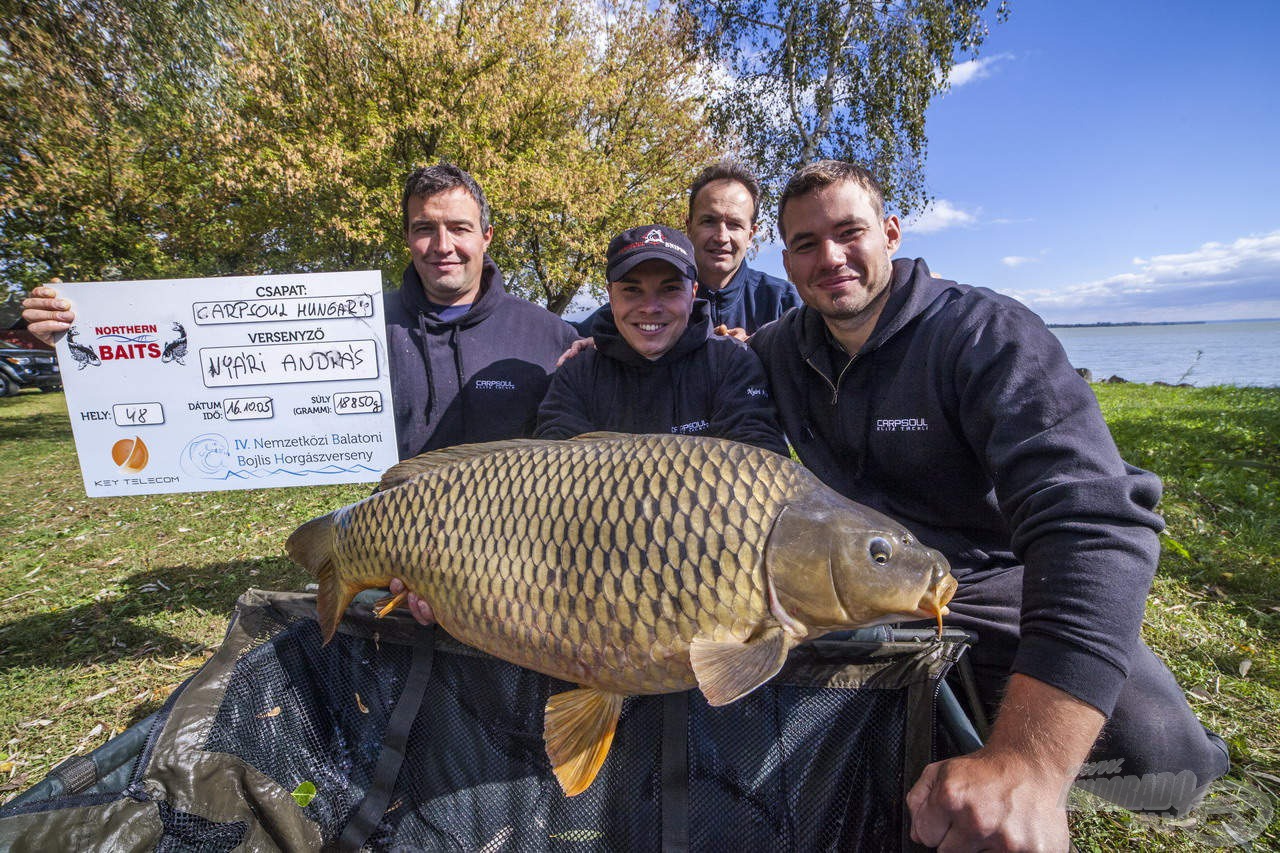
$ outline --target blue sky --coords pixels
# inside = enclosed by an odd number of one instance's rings
[[[994,26],[977,60],[956,67],[950,91],[937,97],[928,114],[927,184],[935,206],[915,222],[908,222],[900,257],[924,257],[935,273],[964,282],[984,285],[1019,298],[1052,323],[1280,318],[1280,0],[1245,0],[1223,4],[1182,0],[1014,0],[1008,22]],[[779,246],[763,245],[752,265],[783,276]]]

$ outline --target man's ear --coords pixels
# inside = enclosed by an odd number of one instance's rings
[[[897,251],[902,241],[902,233],[900,223],[896,215],[890,215],[884,219],[883,225],[888,251],[890,255]]]

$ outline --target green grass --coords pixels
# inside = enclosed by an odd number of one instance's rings
[[[368,486],[322,487],[90,500],[84,496],[62,395],[26,392],[0,404],[0,621],[0,800],[32,785],[63,758],[90,750],[159,707],[165,696],[203,663],[219,643],[235,598],[247,588],[299,589],[310,579],[282,555],[283,541],[298,523],[367,494]],[[1130,384],[1094,386],[1125,459],[1162,475],[1166,489],[1161,508],[1168,522],[1164,554],[1148,606],[1144,637],[1177,675],[1199,717],[1232,747],[1233,779],[1275,800],[1280,787],[1280,409],[1280,389],[1164,388]],[[1194,830],[1151,826],[1122,812],[1074,812],[1073,841],[1081,850],[1205,850]],[[1280,820],[1273,820],[1254,849],[1280,849]]]

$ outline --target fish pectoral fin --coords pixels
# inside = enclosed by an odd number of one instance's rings
[[[558,780],[566,796],[574,796],[586,790],[595,778],[609,751],[625,696],[589,687],[575,689],[550,696],[545,709],[544,736],[546,751]]]
[[[713,641],[698,636],[693,639],[689,652],[691,664],[700,689],[711,706],[720,706],[732,702],[753,691],[778,673],[796,641],[779,626],[772,626],[746,642],[734,641]]]
[[[377,618],[384,618],[406,601],[409,593],[407,589],[397,594],[385,596],[380,598],[373,603],[373,612]]]

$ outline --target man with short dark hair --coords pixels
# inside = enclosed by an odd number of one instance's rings
[[[384,296],[396,425],[401,458],[456,444],[483,442],[530,435],[556,359],[577,336],[568,324],[545,309],[506,293],[501,273],[485,252],[493,236],[488,204],[480,187],[469,174],[453,165],[444,163],[414,171],[405,181],[401,207],[405,239],[412,255],[399,289]]]
[[[686,231],[694,249],[698,273],[697,298],[707,301],[711,323],[716,331],[744,341],[760,327],[776,319],[788,310],[801,304],[795,288],[787,282],[752,268],[744,261],[758,227],[760,187],[754,175],[742,165],[727,160],[703,168],[690,187]],[[591,335],[602,308],[577,325],[582,334]]]
[[[703,435],[748,443],[786,455],[787,447],[771,404],[758,358],[740,342],[713,334],[705,301],[694,298],[694,248],[682,232],[659,225],[647,225],[622,231],[608,245],[605,274],[610,301],[594,327],[594,347],[559,367],[539,411],[535,437],[567,438],[593,431]]]
[[[785,431],[802,462],[837,491],[903,521],[922,542],[946,553],[959,584],[948,621],[978,635],[972,653],[985,703],[998,710],[987,744],[977,752],[930,765],[907,797],[916,841],[945,849],[1067,849],[1066,793],[1084,760],[1119,760],[1117,773],[1141,781],[1123,805],[1140,810],[1185,810],[1229,767],[1224,743],[1198,724],[1174,678],[1139,638],[1146,595],[1159,557],[1159,478],[1121,460],[1089,386],[1073,371],[1059,343],[1038,318],[1018,302],[984,289],[933,278],[923,260],[891,260],[902,239],[897,216],[884,216],[881,189],[868,171],[850,164],[824,160],[797,171],[781,196],[778,219],[786,269],[806,304],[750,338],[763,362]]]

